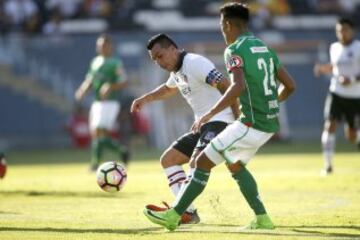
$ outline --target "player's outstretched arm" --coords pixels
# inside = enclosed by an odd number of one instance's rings
[[[314,75],[317,77],[319,77],[321,75],[327,74],[331,74],[332,72],[333,67],[332,66],[330,63],[324,64],[316,63],[318,64],[315,64],[313,71],[314,71]]]
[[[231,83],[227,78],[222,78],[222,80],[217,84],[217,88],[221,93],[223,95],[225,94],[226,90],[230,87]],[[238,100],[236,99],[232,105],[230,106],[231,108],[235,119],[238,119],[240,115],[240,111],[239,104]]]
[[[193,132],[198,132],[203,124],[209,121],[213,116],[221,111],[226,108],[232,105],[237,100],[241,93],[241,92],[245,90],[246,86],[245,87],[244,73],[242,69],[240,68],[234,68],[232,71],[231,77],[232,77],[230,86],[228,87],[226,91],[223,95],[208,113],[205,114],[193,124],[192,129]]]
[[[111,92],[120,90],[121,89],[125,88],[128,84],[127,80],[122,82],[112,83],[113,84],[107,83],[103,84],[100,90],[101,97],[102,99],[106,99],[109,95]]]
[[[295,82],[291,76],[286,70],[283,66],[278,70],[276,78],[283,84],[283,87],[279,90],[279,94],[278,99],[280,102],[285,101],[295,90],[296,86]]]
[[[131,107],[131,112],[136,112],[138,111],[146,104],[153,101],[162,100],[168,98],[177,94],[178,90],[177,88],[171,88],[167,86],[165,85],[167,84],[163,84],[158,87],[152,91],[134,100]]]
[[[78,89],[76,90],[75,95],[75,99],[78,101],[82,100],[83,98],[87,93],[90,89],[92,84],[92,78],[88,77],[82,82],[82,83]]]

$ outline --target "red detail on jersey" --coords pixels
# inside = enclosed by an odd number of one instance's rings
[[[227,65],[227,69],[230,73],[233,69],[238,68],[243,66],[243,61],[241,57],[237,55],[232,55],[234,56],[231,56],[229,60],[228,60],[226,64]]]
[[[246,125],[248,127],[252,127],[252,123],[246,122],[243,124]]]

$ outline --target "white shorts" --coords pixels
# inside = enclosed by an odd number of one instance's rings
[[[273,133],[269,133],[260,131],[250,127],[248,127],[239,121],[236,121],[230,125],[212,140],[208,146],[203,150],[207,156],[213,163],[217,165],[225,161],[229,164],[235,163],[239,161],[243,164],[246,165],[255,154],[260,147],[264,144],[272,137]]]
[[[94,130],[99,128],[104,129],[111,130],[115,127],[116,119],[120,110],[120,104],[116,101],[95,101],[91,106],[89,120],[90,130]]]

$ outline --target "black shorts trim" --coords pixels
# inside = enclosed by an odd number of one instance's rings
[[[191,132],[189,132],[183,135],[179,138],[172,144],[172,148],[173,148],[181,152],[190,158],[192,155],[195,149],[199,149],[201,151],[204,149],[211,140],[226,128],[228,124],[224,122],[218,121],[214,121],[205,124],[202,126],[199,133],[194,134]]]
[[[326,99],[324,111],[324,114],[325,120],[335,120],[341,122],[339,121],[345,120],[347,124],[348,124],[350,128],[356,128],[356,118],[360,116],[360,98],[345,98],[338,95],[334,93],[329,93]]]

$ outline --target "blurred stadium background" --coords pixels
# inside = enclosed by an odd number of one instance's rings
[[[153,33],[164,32],[169,34],[186,50],[204,54],[214,61],[220,69],[224,69],[222,55],[225,46],[219,28],[218,8],[224,1],[212,0],[54,0],[0,0],[0,150],[32,148],[66,147],[71,145],[68,135],[64,130],[64,126],[74,107],[74,91],[82,81],[87,70],[90,59],[95,55],[95,39],[100,33],[107,32],[111,34],[116,45],[116,54],[121,57],[124,63],[131,87],[123,92],[121,101],[129,96],[137,96],[165,81],[168,75],[160,70],[150,61],[146,49],[146,41]],[[254,32],[278,51],[283,62],[297,81],[298,89],[296,93],[287,103],[283,127],[285,131],[282,137],[300,141],[319,141],[322,128],[323,112],[323,105],[329,82],[327,78],[315,79],[312,72],[313,64],[318,61],[323,62],[328,61],[328,45],[335,40],[334,25],[339,15],[360,16],[360,0],[248,0],[254,15],[251,24]],[[143,113],[149,124],[149,131],[143,131],[152,146],[163,148],[188,129],[192,122],[192,113],[183,100],[179,97],[163,103],[155,103],[147,107]],[[354,18],[359,23],[360,17]],[[90,104],[90,97],[86,106]]]

